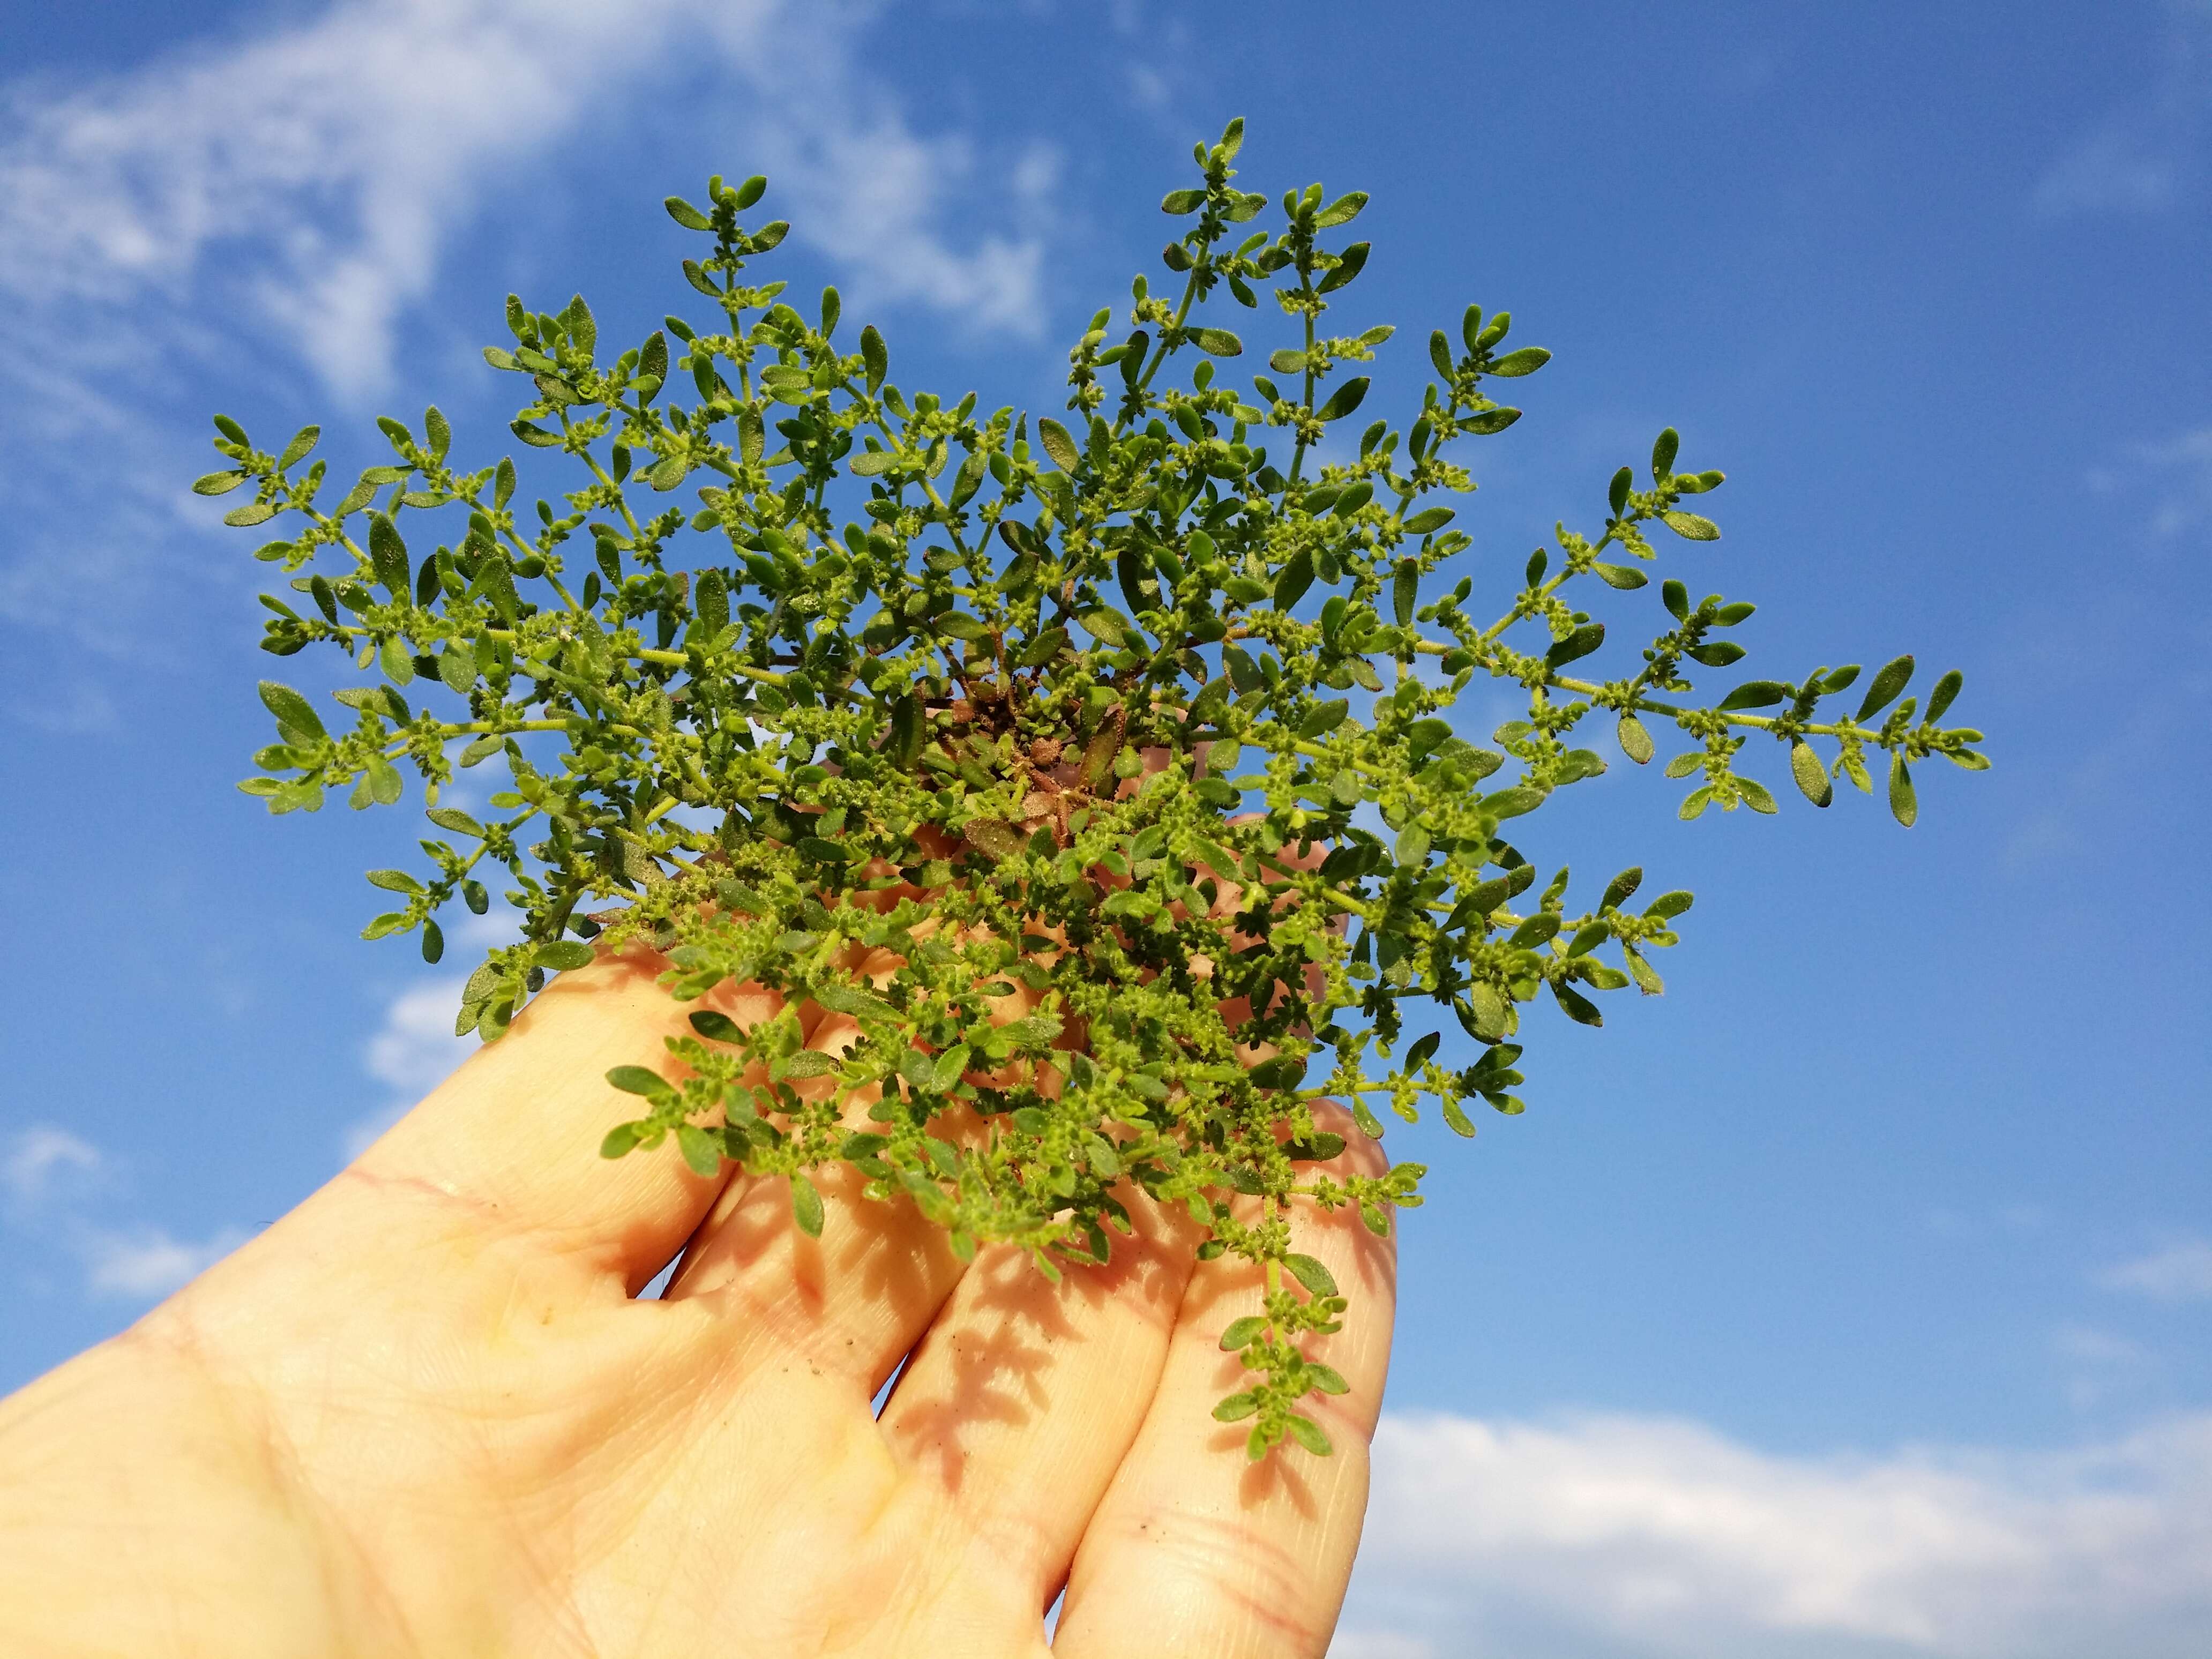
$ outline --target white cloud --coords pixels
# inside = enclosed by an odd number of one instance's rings
[[[15,1133],[0,1158],[0,1184],[17,1200],[28,1203],[47,1197],[70,1172],[89,1176],[103,1167],[100,1151],[77,1135],[53,1125],[34,1124]]]
[[[152,1300],[169,1294],[244,1242],[246,1235],[235,1230],[224,1230],[200,1244],[179,1241],[161,1228],[148,1226],[125,1232],[95,1231],[86,1233],[82,1243],[88,1288],[96,1295]]]
[[[2162,442],[2134,446],[2128,453],[2123,467],[2103,469],[2092,477],[2093,486],[2106,490],[2124,488],[2131,482],[2148,488],[2154,499],[2148,527],[2154,537],[2164,540],[2212,523],[2212,425],[2187,431]]]
[[[383,1025],[365,1047],[362,1060],[370,1075],[413,1100],[436,1086],[478,1045],[475,1037],[455,1037],[453,1029],[464,982],[459,977],[437,979],[417,985],[396,996],[387,1007]]]
[[[2166,1659],[2199,1655],[2212,1618],[2212,1413],[2177,1419],[2107,1444],[2062,1454],[1911,1450],[1883,1458],[1814,1458],[1765,1455],[1692,1423],[1641,1417],[1584,1417],[1542,1425],[1396,1413],[1385,1419],[1376,1444],[1374,1502],[1345,1623],[1361,1635],[1339,1656],[1390,1653],[1384,1635],[1455,1653],[1536,1652],[1757,1659],[1925,1655],[1957,1659],[2052,1659],[2098,1652]]]
[[[351,1162],[422,1097],[441,1082],[479,1043],[475,1036],[456,1037],[453,1029],[465,980],[452,976],[420,983],[397,995],[386,1007],[383,1024],[363,1048],[362,1060],[368,1073],[395,1091],[395,1099],[349,1125],[341,1136],[343,1156]]]
[[[17,1133],[0,1150],[0,1193],[13,1201],[0,1215],[16,1238],[57,1263],[74,1261],[90,1295],[100,1297],[151,1299],[167,1294],[244,1241],[246,1233],[225,1228],[201,1243],[179,1240],[158,1226],[143,1224],[118,1229],[91,1218],[96,1208],[104,1212],[130,1186],[126,1173],[94,1146],[70,1131],[49,1124],[33,1124]]]
[[[2142,88],[2124,108],[2074,141],[2047,169],[2032,193],[2033,207],[2049,216],[2091,214],[2149,216],[2166,212],[2181,202],[2203,171],[2203,151],[2212,89],[2212,8],[2200,0],[2169,0],[2164,57],[2155,82]]]
[[[2171,204],[2178,191],[2179,160],[2154,124],[2131,123],[2095,133],[2081,141],[2055,163],[2039,183],[2033,199],[2039,210],[2054,216],[2079,212],[2156,213]]]
[[[2212,1241],[2193,1238],[2179,1240],[2135,1260],[2118,1265],[2099,1275],[2099,1282],[2106,1288],[2140,1294],[2159,1301],[2179,1302],[2212,1299]]]
[[[447,239],[484,204],[504,171],[568,142],[668,76],[709,70],[722,79],[706,112],[720,121],[733,104],[748,143],[770,155],[796,235],[845,264],[863,298],[908,301],[1027,332],[1042,322],[1041,244],[1032,227],[1015,226],[960,246],[939,228],[952,195],[981,171],[965,139],[917,133],[890,96],[854,69],[852,42],[866,11],[786,6],[778,0],[646,0],[618,8],[570,0],[346,0],[305,20],[61,92],[17,88],[0,112],[0,291],[82,338],[88,319],[142,327],[149,313],[167,318],[167,347],[222,349],[197,322],[221,301],[266,319],[337,392],[365,397],[388,382],[398,326],[431,287]],[[81,428],[106,424],[113,411],[74,375]]]

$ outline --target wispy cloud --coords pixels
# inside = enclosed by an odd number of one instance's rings
[[[866,15],[848,8],[789,9],[774,0],[647,0],[619,9],[569,0],[350,0],[268,33],[169,58],[66,93],[16,90],[0,123],[0,290],[46,318],[166,312],[173,345],[189,347],[216,298],[265,319],[337,392],[366,396],[389,381],[400,323],[430,289],[447,242],[515,164],[553,150],[652,81],[711,63],[744,114],[739,121],[784,167],[796,235],[842,262],[879,298],[959,313],[986,325],[1033,330],[1042,319],[1039,240],[1018,223],[960,245],[941,226],[951,196],[981,166],[963,137],[925,135],[854,66],[851,45]],[[84,395],[77,421],[96,424],[102,402]]]
[[[2154,539],[2166,542],[2188,531],[2212,526],[2212,424],[2191,429],[2159,441],[2129,445],[2087,473],[2087,483],[2096,494],[2148,496],[2151,505],[2146,526]]]
[[[478,1045],[477,1037],[457,1037],[453,1030],[464,981],[459,975],[424,981],[398,994],[387,1004],[382,1025],[363,1047],[362,1062],[369,1075],[394,1091],[390,1102],[348,1125],[341,1136],[342,1151],[348,1163],[356,1158],[422,1097],[446,1079]]]
[[[2081,134],[2051,164],[2035,186],[2032,202],[2038,211],[2054,217],[2080,214],[2147,216],[2167,211],[2185,198],[2203,173],[2203,147],[2212,126],[2212,8],[2201,0],[2169,0],[2164,59],[2155,82],[2092,131]]]
[[[1735,1659],[1923,1654],[1955,1659],[2049,1659],[2094,1652],[2165,1659],[2197,1653],[2212,1618],[2212,1413],[2171,1420],[2111,1443],[2059,1454],[1923,1450],[1857,1459],[1779,1456],[1754,1450],[1696,1424],[1647,1417],[1584,1417],[1543,1425],[1410,1414],[1386,1417],[1376,1445],[1374,1498],[1346,1626],[1359,1635],[1343,1654],[1554,1650]]]
[[[99,664],[174,648],[143,622],[210,567],[171,556],[208,518],[184,483],[209,465],[199,384],[233,384],[243,362],[281,389],[303,380],[357,407],[392,386],[410,353],[449,344],[428,307],[446,267],[483,216],[520,199],[562,206],[578,162],[637,177],[640,151],[761,158],[774,178],[770,209],[835,270],[852,313],[908,307],[979,334],[1036,335],[1047,319],[1044,276],[1059,152],[1042,140],[987,149],[964,131],[925,125],[862,62],[875,7],[775,0],[336,0],[240,33],[212,25],[199,44],[104,76],[0,82],[0,384],[35,413],[17,460],[19,531],[0,560],[0,619],[18,623],[32,643],[0,666],[0,714],[64,733],[119,724]],[[189,401],[191,434],[170,415]]]
[[[53,1256],[81,1273],[85,1290],[94,1297],[150,1300],[166,1295],[244,1241],[246,1233],[228,1228],[198,1243],[180,1240],[149,1223],[116,1228],[107,1217],[118,1198],[128,1198],[131,1182],[104,1152],[76,1133],[53,1124],[34,1123],[17,1131],[0,1150],[0,1194],[6,1198],[4,1218],[15,1238],[35,1251]]]
[[[84,1235],[82,1243],[88,1288],[95,1295],[149,1300],[168,1295],[243,1243],[248,1235],[229,1228],[198,1244],[179,1240],[158,1227],[143,1227],[127,1232],[94,1231]]]
[[[2140,1295],[2161,1302],[2176,1303],[2212,1299],[2212,1242],[2199,1237],[2177,1240],[2164,1247],[2100,1273],[2098,1282],[2108,1289]]]
[[[102,1158],[97,1148],[71,1132],[50,1124],[33,1124],[15,1133],[0,1156],[0,1186],[20,1204],[35,1204],[55,1195],[70,1176],[89,1177],[101,1170]]]

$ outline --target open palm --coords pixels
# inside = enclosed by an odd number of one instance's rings
[[[563,975],[523,1017],[325,1189],[135,1326],[0,1405],[0,1640],[9,1655],[448,1656],[1319,1656],[1326,1648],[1356,1546],[1366,1492],[1365,1449],[1387,1364],[1393,1258],[1349,1212],[1297,1217],[1299,1243],[1354,1291],[1349,1322],[1319,1351],[1352,1384],[1340,1400],[1310,1399],[1339,1450],[1247,1462],[1243,1432],[1207,1415],[1239,1373],[1217,1337],[1253,1297],[1249,1267],[1192,1261],[1187,1222],[1127,1194],[1138,1235],[1054,1287],[1010,1249],[963,1265],[908,1206],[865,1200],[848,1170],[822,1181],[830,1218],[819,1242],[796,1229],[782,1180],[702,1180],[671,1156],[600,1162],[596,1140],[621,1111],[604,1071],[650,1055],[684,1013],[652,981],[657,962],[635,957]],[[679,1251],[684,1260],[663,1300],[634,1298]],[[1042,1614],[1064,1584],[1065,1612],[1048,1650]],[[909,1354],[878,1419],[871,1401]],[[811,1040],[837,1046],[834,1019]]]

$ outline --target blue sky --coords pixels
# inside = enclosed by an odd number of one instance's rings
[[[1757,600],[1751,672],[1917,653],[1967,677],[1956,715],[1990,733],[1990,774],[1921,771],[1921,823],[1902,831],[1875,800],[1676,822],[1677,788],[1621,764],[1544,814],[1534,856],[1698,891],[1662,999],[1622,1008],[1601,1034],[1545,1019],[1530,1043],[1530,1111],[1465,1146],[1404,1134],[1436,1174],[1406,1232],[1405,1310],[1370,1534],[1338,1657],[2199,1654],[2212,1591],[2212,1121],[2208,1105],[2206,763],[2212,636],[2212,8],[2201,4],[1213,6],[931,3],[781,8],[768,0],[400,0],[162,8],[0,6],[0,363],[10,513],[0,550],[0,858],[16,944],[3,966],[10,1060],[0,1095],[0,1386],[18,1383],[103,1335],[329,1176],[355,1138],[443,1073],[455,975],[353,937],[375,907],[356,873],[409,845],[391,813],[270,820],[231,787],[264,734],[252,543],[187,491],[218,407],[263,436],[319,419],[336,470],[372,459],[373,416],[441,404],[465,447],[503,437],[505,387],[476,360],[510,288],[546,309],[581,287],[607,331],[639,334],[687,301],[660,196],[762,169],[795,228],[782,274],[884,326],[902,382],[1051,410],[1067,340],[1155,257],[1193,140],[1246,114],[1245,184],[1367,188],[1375,256],[1347,313],[1406,330],[1376,395],[1418,386],[1420,337],[1478,301],[1558,356],[1525,389],[1528,419],[1481,451],[1468,568],[1501,592],[1556,519],[1591,526],[1610,473],[1674,423],[1686,464],[1726,469],[1717,548],[1668,551],[1696,589]]]

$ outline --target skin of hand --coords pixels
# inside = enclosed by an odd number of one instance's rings
[[[1256,1272],[1229,1259],[1194,1264],[1189,1221],[1127,1193],[1138,1234],[1054,1287],[1012,1250],[986,1249],[965,1266],[906,1203],[868,1200],[849,1167],[819,1175],[829,1218],[819,1241],[798,1231],[782,1179],[697,1176],[672,1154],[601,1161],[597,1142],[624,1109],[602,1077],[689,1027],[654,978],[665,963],[641,951],[561,975],[516,1021],[322,1190],[129,1328],[0,1403],[0,1650],[16,1659],[89,1656],[403,1659],[840,1656],[842,1659],[1320,1659],[1355,1555],[1389,1351],[1395,1258],[1349,1211],[1294,1213],[1292,1248],[1322,1258],[1353,1298],[1342,1330],[1310,1348],[1349,1380],[1348,1395],[1306,1400],[1337,1451],[1246,1460],[1243,1426],[1213,1423],[1209,1409],[1243,1374],[1218,1335],[1255,1302]],[[744,1024],[774,1011],[772,993],[726,987],[705,1000]],[[1381,1173],[1381,1150],[1347,1126],[1342,1170]],[[661,1300],[635,1296],[680,1251],[684,1260]],[[809,1041],[834,1051],[852,1032],[818,1018]],[[1065,1587],[1063,1616],[1048,1648],[1041,1615]],[[909,1354],[879,1419],[871,1401]]]

